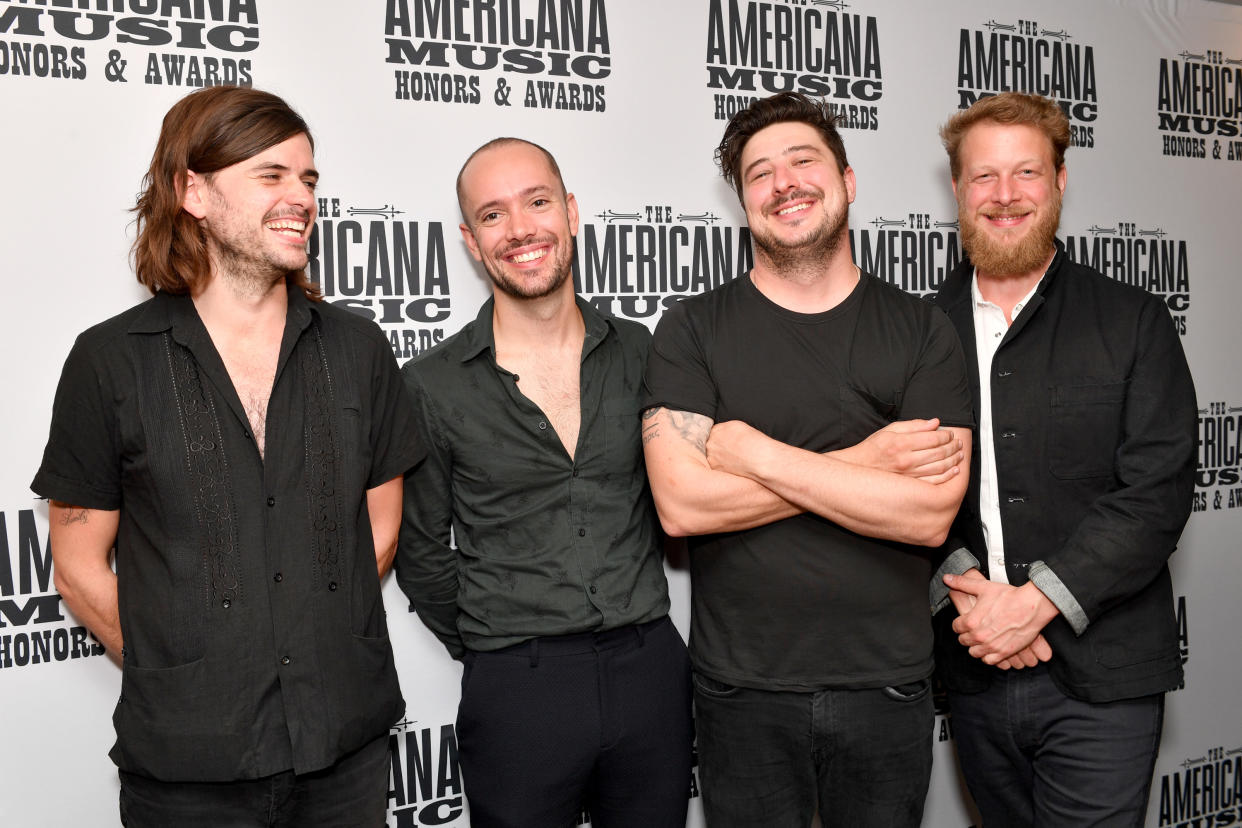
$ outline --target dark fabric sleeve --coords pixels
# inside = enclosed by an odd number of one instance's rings
[[[927,419],[938,417],[943,425],[975,429],[966,360],[960,340],[950,321],[940,308],[928,305],[929,319],[922,349],[903,396],[899,419]]]
[[[466,650],[457,627],[458,607],[458,554],[451,544],[453,498],[451,449],[437,425],[434,404],[420,378],[417,365],[412,363],[401,369],[413,411],[413,427],[427,452],[425,460],[405,476],[403,516],[395,564],[397,582],[426,626],[435,634],[454,658],[460,658]]]
[[[1121,437],[1114,459],[1117,488],[1098,498],[1063,546],[1049,550],[1041,557],[1092,621],[1145,588],[1163,571],[1191,511],[1196,459],[1197,415],[1194,387],[1179,336],[1165,307],[1155,298],[1147,297],[1132,333],[1136,346],[1124,404]]]
[[[664,407],[671,410],[692,412],[706,416],[715,421],[717,412],[718,394],[707,363],[706,350],[684,301],[665,312],[658,324],[651,343],[644,380],[642,408]]]
[[[424,442],[417,433],[413,408],[388,341],[378,329],[368,343],[371,347],[371,401],[372,409],[370,441],[372,452],[372,465],[368,479],[368,488],[374,488],[404,474],[422,459],[425,453]]]
[[[79,337],[65,362],[54,399],[49,437],[41,465],[31,485],[32,490],[43,497],[81,507],[104,510],[119,510],[122,500],[118,441],[116,431],[116,402],[108,385],[110,377],[101,364],[98,343],[91,343],[85,335]]]

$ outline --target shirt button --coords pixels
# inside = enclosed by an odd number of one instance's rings
[[[572,477],[577,478],[579,475],[579,470],[575,468],[572,472]]]
[[[266,502],[269,507],[274,507],[276,502],[274,497],[269,496]]]
[[[541,430],[546,430],[547,426],[547,425],[546,421],[540,421],[537,427]]]
[[[1002,334],[1001,332],[996,332],[993,334],[994,338],[999,338],[1003,335]]]
[[[274,574],[274,582],[279,583],[283,581],[283,577],[282,573],[278,572]]]
[[[338,587],[337,583],[333,581],[328,584],[328,590],[333,592],[337,591]]]
[[[290,665],[291,661],[290,657],[286,656],[281,658],[281,664],[285,666]]]
[[[585,528],[579,528],[578,533],[579,537],[583,537],[587,534]]]
[[[1013,370],[1004,369],[997,371],[997,377],[1002,378],[1008,377],[1013,374]]]
[[[1001,436],[1003,439],[1007,439],[1017,437],[1016,432],[1010,430],[1002,432]]]
[[[231,607],[231,600],[227,598],[222,600],[221,604],[223,608],[227,609]]]
[[[596,594],[597,592],[597,587],[594,585],[590,585],[589,590],[591,594]]]

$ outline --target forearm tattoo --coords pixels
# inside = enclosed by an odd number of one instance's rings
[[[58,502],[54,504],[63,510],[59,518],[59,522],[61,526],[68,526],[76,524],[86,524],[88,521],[88,509]]]

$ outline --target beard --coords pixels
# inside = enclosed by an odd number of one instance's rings
[[[752,222],[750,228],[752,240],[758,256],[766,258],[775,273],[790,272],[820,266],[839,248],[846,236],[845,230],[848,219],[848,203],[844,202],[837,212],[826,212],[821,221],[794,238],[784,238],[769,230],[765,224]],[[802,198],[817,198],[821,205],[827,205],[822,191],[815,187],[795,192],[766,208],[765,212],[770,214],[780,209],[783,204]]]
[[[572,271],[572,247],[561,243],[554,239],[540,239],[536,242],[552,241],[553,245],[545,263],[534,279],[524,281],[513,277],[504,270],[503,258],[507,251],[494,258],[483,259],[484,268],[496,289],[510,297],[521,300],[533,300],[554,294],[563,286]],[[532,242],[525,242],[512,248],[528,245]]]
[[[232,208],[223,196],[213,191],[213,196],[222,211],[213,222],[202,221],[209,255],[216,271],[245,295],[263,295],[275,284],[301,273],[309,263],[305,248],[273,249],[261,224],[280,218],[293,218],[309,222],[310,215],[274,210],[263,217],[257,230],[248,224],[244,216]]]
[[[1002,233],[999,237],[982,226],[985,220],[968,211],[960,195],[958,200],[961,240],[962,247],[977,271],[989,276],[1002,277],[1023,276],[1042,267],[1048,260],[1049,254],[1055,245],[1055,235],[1059,225],[1062,198],[1059,189],[1053,188],[1047,208],[1041,211],[1034,222],[1021,237],[1013,239]],[[994,211],[993,216],[1007,215],[1005,210]]]

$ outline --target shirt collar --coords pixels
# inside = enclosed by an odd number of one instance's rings
[[[1012,314],[1014,318],[1028,305],[1032,297],[1037,293],[1042,294],[1061,266],[1066,257],[1064,245],[1060,240],[1056,238],[1054,256],[1043,275],[1033,288],[1016,303]],[[982,297],[978,284],[977,269],[971,267],[970,292],[972,303],[975,308],[994,306]]]
[[[493,320],[494,298],[489,298],[481,307],[472,325],[468,326],[463,333],[465,346],[461,359],[463,363],[472,360],[485,351],[491,351],[494,357],[495,349]],[[585,330],[583,353],[584,357],[605,339],[614,326],[614,320],[596,309],[593,305],[575,294],[575,302],[583,318]]]
[[[204,327],[189,294],[171,294],[165,291],[158,291],[152,299],[147,302],[128,328],[128,333],[157,333],[170,330],[183,336],[175,337],[181,342]],[[319,313],[318,304],[308,299],[301,288],[291,283],[287,283],[288,301],[286,324],[300,330],[310,326],[313,316]]]

